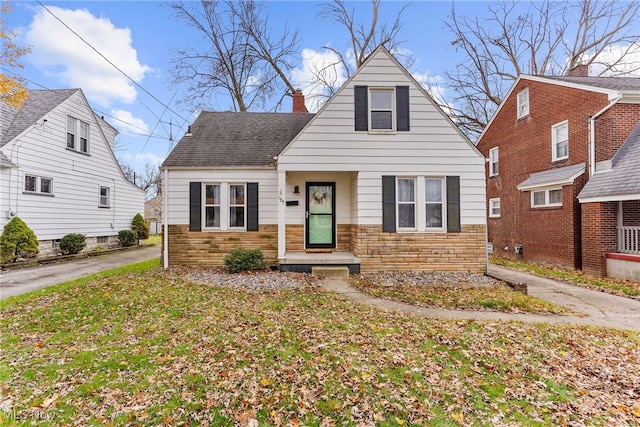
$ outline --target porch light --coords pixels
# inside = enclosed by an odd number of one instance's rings
[[[300,193],[299,186],[295,185],[297,186],[294,186],[294,190],[293,192],[294,194],[298,194]]]

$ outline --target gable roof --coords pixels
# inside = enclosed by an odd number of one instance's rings
[[[312,118],[314,114],[293,113],[210,112],[205,111],[200,114],[191,127],[191,135],[187,134],[182,138],[163,163],[161,167],[213,167],[246,166],[268,166],[274,164],[274,159]]]
[[[581,203],[600,201],[614,201],[636,199],[640,199],[640,122],[631,134],[625,141],[612,160],[612,169],[595,173],[587,183],[577,197]]]
[[[630,98],[631,102],[640,103],[640,78],[632,77],[584,77],[562,76],[539,76],[520,74],[505,96],[493,115],[477,139],[476,143],[480,141],[486,132],[500,112],[503,106],[511,96],[513,92],[521,80],[527,80],[556,85],[606,94],[610,101],[615,100],[619,100],[624,94]]]
[[[33,90],[29,91],[29,97],[25,102],[20,109],[16,109],[3,102],[0,104],[0,134],[1,138],[0,143],[0,147],[9,142],[37,121],[80,89],[60,89],[58,90]]]

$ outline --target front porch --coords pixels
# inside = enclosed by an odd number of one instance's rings
[[[350,252],[342,251],[335,251],[331,252],[286,252],[284,258],[279,259],[280,270],[286,272],[298,272],[311,273],[312,266],[339,266],[348,267],[350,274],[356,274],[360,273],[360,268],[361,260]]]

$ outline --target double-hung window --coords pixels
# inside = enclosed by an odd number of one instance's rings
[[[53,179],[45,177],[38,177],[40,176],[26,174],[24,182],[24,193],[33,193],[49,195],[53,195]]]
[[[552,161],[567,159],[569,157],[568,134],[568,120],[560,123],[553,125],[551,129],[552,133]]]
[[[562,188],[552,188],[548,189],[544,189],[533,191],[531,191],[531,206],[535,208],[538,207],[547,207],[562,206]]]
[[[493,198],[489,199],[489,217],[492,218],[499,218],[501,215],[501,207],[500,198]]]
[[[416,204],[415,200],[416,192],[416,178],[398,178],[397,183],[397,208],[398,228],[401,230],[412,230],[416,228]]]
[[[444,187],[445,179],[440,177],[399,177],[397,180],[397,200],[396,204],[397,214],[397,227],[399,231],[415,231],[442,230],[444,226],[444,220],[445,208],[444,197],[445,189]]]
[[[525,88],[517,93],[517,119],[523,118],[529,115],[529,88]]]
[[[220,228],[220,216],[221,194],[220,195],[221,188],[220,184],[205,184],[205,193],[204,208],[205,212],[204,219],[205,217],[204,226],[206,228]]]
[[[371,130],[394,130],[394,111],[393,107],[394,91],[393,89],[370,89],[370,116]]]
[[[204,216],[204,229],[244,229],[246,222],[246,184],[220,183],[207,184],[204,184],[204,198],[203,202]]]
[[[440,178],[425,178],[426,220],[426,229],[439,229],[443,227],[443,192],[444,179]]]
[[[489,166],[489,177],[498,176],[499,172],[499,149],[500,148],[496,147],[489,150],[489,161],[490,159]]]
[[[89,135],[90,131],[89,124],[71,116],[67,116],[67,139],[66,146],[68,149],[73,150],[87,154],[89,153]]]
[[[99,207],[106,208],[110,207],[110,187],[100,186],[99,191]]]

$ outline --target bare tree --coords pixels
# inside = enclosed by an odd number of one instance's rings
[[[216,96],[229,96],[234,111],[248,111],[254,108],[264,108],[270,99],[292,94],[294,89],[287,77],[289,70],[293,67],[292,60],[297,50],[297,32],[291,32],[287,29],[275,39],[268,30],[269,26],[263,3],[252,0],[231,1],[203,0],[196,2],[187,1],[170,4],[176,16],[198,31],[206,44],[202,46],[190,46],[175,53],[173,74],[175,84],[187,83],[188,88],[183,100],[187,100],[199,107],[208,107]]]
[[[579,64],[592,65],[592,70],[598,75],[622,75],[640,71],[640,34],[639,30],[640,3],[611,0],[581,0],[577,2],[533,1],[529,3],[504,1],[488,3],[486,14],[470,17],[460,15],[453,4],[449,17],[445,22],[454,37],[452,45],[464,55],[464,60],[455,67],[445,71],[446,87],[455,93],[447,106],[462,129],[472,140],[476,138],[489,121],[509,89],[520,74],[543,75],[562,75]]]
[[[402,15],[409,5],[405,4],[401,6],[392,22],[380,22],[380,10],[381,0],[371,0],[368,12],[357,14],[355,6],[349,8],[344,0],[335,0],[322,4],[318,16],[332,21],[342,26],[347,31],[348,48],[344,53],[341,49],[326,45],[322,47],[336,56],[336,61],[321,63],[312,71],[315,80],[311,83],[323,89],[316,96],[327,99],[331,97],[343,83],[338,77],[341,73],[336,70],[342,70],[346,78],[350,77],[366,60],[371,53],[380,45],[384,46],[403,62],[404,68],[410,68],[413,64],[414,60],[413,56],[404,52],[399,48],[402,43],[399,36],[402,26]]]
[[[161,175],[159,166],[154,166],[147,164],[142,172],[138,172],[126,162],[121,159],[117,160],[124,175],[127,180],[145,191],[146,195],[145,198],[149,199],[161,193]]]

